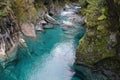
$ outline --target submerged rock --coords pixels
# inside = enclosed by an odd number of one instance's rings
[[[83,80],[109,80],[107,78],[101,71],[97,70],[93,70],[92,67],[87,66],[81,63],[75,63],[73,67],[73,69],[74,69],[76,73],[75,72],[74,76],[79,78]]]
[[[27,47],[26,41],[22,38],[19,39],[20,44],[24,47]]]
[[[120,64],[120,60],[119,56],[115,56],[113,57],[107,58],[103,60],[101,60],[95,64],[94,63],[94,67],[98,70],[101,70],[108,78],[110,80],[120,80],[120,66],[119,68]]]
[[[43,27],[46,29],[53,28],[55,27],[51,24],[48,24]]]

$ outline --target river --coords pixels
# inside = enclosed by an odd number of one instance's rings
[[[94,71],[92,70],[88,67],[84,66],[80,66],[74,65],[76,57],[76,49],[78,45],[79,41],[82,37],[86,31],[84,26],[83,26],[79,23],[77,23],[80,19],[79,15],[76,14],[76,10],[81,7],[74,7],[67,10],[68,11],[63,11],[57,15],[53,16],[53,18],[60,24],[50,24],[46,25],[44,31],[36,31],[37,36],[36,38],[32,38],[24,36],[25,42],[26,40],[27,47],[25,47],[21,45],[19,45],[17,53],[17,59],[13,61],[8,63],[4,70],[0,65],[0,80],[107,80],[107,78],[99,71]],[[77,17],[73,16],[76,15],[77,15]]]
[[[24,37],[24,38],[26,41],[27,47],[19,46],[18,51],[18,59],[14,61],[11,63],[9,63],[5,70],[1,80],[73,80],[80,80],[80,78],[73,78],[73,76],[75,73],[72,67],[75,61],[75,54],[76,48],[80,39],[84,34],[85,32],[85,28],[80,24],[76,24],[72,27],[64,27],[63,25],[59,24],[51,24],[46,26],[51,26],[54,28],[48,28],[43,31],[44,32],[37,32],[37,38],[33,39],[34,38]],[[56,20],[63,21],[70,24],[72,22],[67,21],[67,17],[64,15],[71,14],[73,13],[71,12],[62,12],[62,13],[55,16],[54,17]]]

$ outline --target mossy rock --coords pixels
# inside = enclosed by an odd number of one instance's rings
[[[93,32],[89,34],[89,32],[85,34],[85,35],[80,41],[79,45],[77,49],[77,55],[76,53],[77,59],[76,61],[80,62],[79,61],[84,63],[88,65],[92,65],[100,60],[105,58],[114,56],[116,53],[117,52],[113,49],[112,49],[109,47],[107,46],[111,45],[111,43],[108,36],[110,34],[105,33],[107,34],[102,33],[98,31],[97,32]]]

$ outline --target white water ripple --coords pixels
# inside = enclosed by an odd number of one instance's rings
[[[38,67],[37,71],[36,69],[35,72],[33,71],[35,74],[31,74],[33,75],[27,80],[71,80],[72,77],[74,73],[71,69],[72,64],[73,65],[75,58],[74,60],[75,56],[75,52],[74,47],[72,41],[70,42],[64,42],[56,45],[51,52],[51,57],[50,55],[48,59],[50,59],[45,63],[44,67],[40,68]]]

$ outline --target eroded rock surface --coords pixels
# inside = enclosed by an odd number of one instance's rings
[[[35,29],[34,25],[30,23],[31,24],[27,23],[23,23],[21,26],[22,31],[26,36],[31,37],[36,37]]]
[[[0,31],[1,29],[0,34],[0,62],[2,62],[7,61],[5,62],[10,61],[11,61],[15,59],[16,57],[16,53],[17,47],[19,40],[18,42],[19,38],[19,28],[17,22],[15,22],[15,20],[12,15],[7,15],[3,17],[2,17],[0,21],[1,22],[0,27]]]

